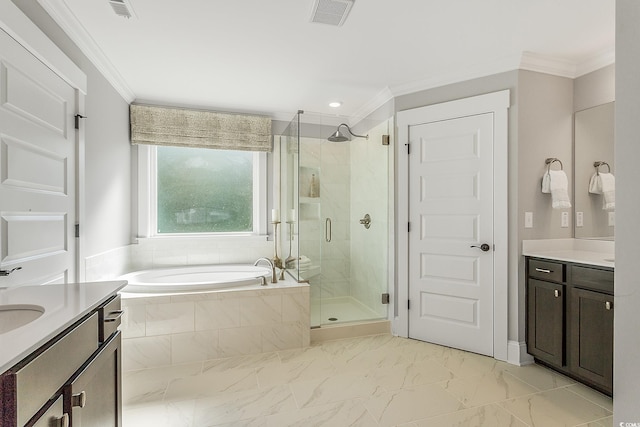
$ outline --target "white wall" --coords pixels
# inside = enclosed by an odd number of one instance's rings
[[[639,366],[640,342],[640,334],[638,330],[638,309],[640,303],[640,229],[637,223],[640,216],[640,199],[638,187],[640,180],[640,168],[638,164],[640,157],[640,48],[640,3],[636,0],[617,0],[616,5],[616,132],[615,157],[617,176],[617,194],[616,219],[617,223],[616,242],[614,344],[614,425],[618,427],[622,423],[640,423],[640,370]]]

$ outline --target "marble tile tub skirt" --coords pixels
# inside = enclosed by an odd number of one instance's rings
[[[274,286],[258,289],[247,289],[238,288],[202,293],[129,297],[124,293],[122,302],[124,313],[121,329],[123,336],[123,369],[126,371],[176,365],[213,359],[308,347],[310,342],[310,317],[309,288],[307,284],[293,285]]]

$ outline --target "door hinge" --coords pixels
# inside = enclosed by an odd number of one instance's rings
[[[87,117],[79,114],[77,114],[74,116],[75,120],[75,129],[78,130],[79,130],[79,120],[82,119],[86,118]]]
[[[410,307],[410,300],[408,300],[407,303],[407,308],[409,311]]]
[[[407,231],[410,232],[411,230],[411,222],[408,222],[407,225]]]
[[[389,304],[390,300],[390,294],[388,293],[384,293],[382,294],[381,303],[384,304]]]
[[[76,238],[80,237],[80,228],[79,224],[75,224],[75,236]]]
[[[405,145],[407,148],[407,154],[410,154],[410,145],[411,144],[407,143]]]

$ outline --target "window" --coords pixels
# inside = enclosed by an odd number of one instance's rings
[[[141,200],[139,205],[141,237],[174,235],[221,234],[261,234],[261,222],[265,221],[261,214],[266,203],[266,153],[198,148],[163,146],[147,146],[139,145],[140,186]]]

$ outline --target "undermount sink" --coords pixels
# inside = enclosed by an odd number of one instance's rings
[[[37,319],[44,314],[45,310],[44,307],[37,305],[21,304],[15,305],[0,305],[0,334],[2,334],[16,329],[26,325]]]

